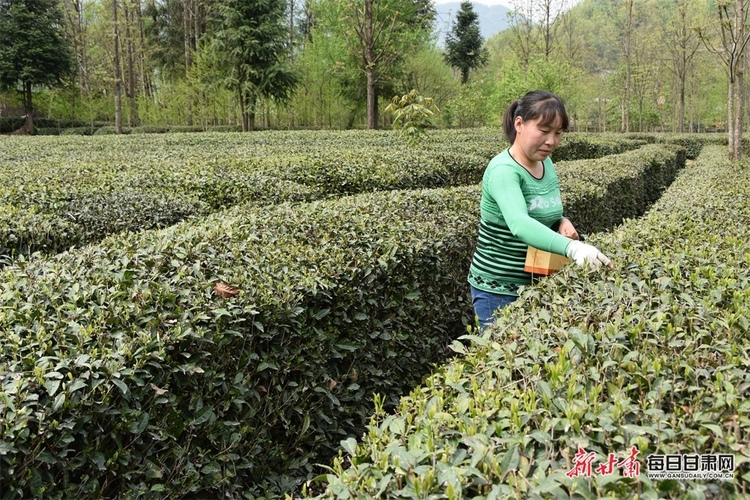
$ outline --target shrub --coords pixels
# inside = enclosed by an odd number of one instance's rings
[[[45,258],[19,259],[3,270],[0,351],[0,450],[0,479],[9,496],[59,498],[63,497],[160,495],[204,497],[272,496],[295,491],[300,483],[318,473],[314,466],[333,454],[340,440],[360,434],[373,411],[372,394],[384,394],[383,409],[388,410],[433,367],[451,354],[447,347],[463,330],[471,310],[465,281],[477,231],[479,186],[459,188],[381,192],[308,203],[257,207],[250,203],[162,230],[112,235],[100,243]],[[236,295],[217,295],[215,286],[221,282],[237,289]]]
[[[79,127],[65,128],[60,131],[60,135],[93,135],[97,129],[90,126],[82,126],[84,127]]]
[[[25,119],[18,117],[0,117],[0,134],[7,134],[12,132],[20,128],[25,123]]]
[[[61,129],[55,127],[49,128],[51,127],[35,127],[35,131],[36,135],[60,135],[61,131]]]
[[[208,130],[212,130],[215,132],[219,132],[219,130],[214,130],[210,127],[205,128],[201,126],[173,126],[168,126],[168,131],[172,133],[188,133],[203,132]],[[230,127],[224,131],[237,131],[235,127]]]
[[[156,126],[152,125],[142,125],[144,126],[139,126],[131,128],[131,133],[136,134],[149,134],[162,133],[166,133],[170,131],[169,127]]]
[[[372,409],[369,395],[377,391],[397,395],[416,384],[462,327],[461,318],[467,307],[463,272],[474,223],[463,215],[476,197],[467,189],[448,198],[437,192],[385,193],[295,207],[284,205],[258,211],[238,209],[198,225],[181,224],[169,230],[107,239],[100,245],[28,263],[22,260],[5,269],[0,292],[5,299],[0,325],[11,334],[2,337],[0,373],[6,398],[0,406],[3,452],[0,472],[5,490],[13,495],[54,497],[135,495],[168,490],[171,495],[221,496],[290,488],[337,441],[361,428]],[[221,299],[212,290],[218,280],[241,290],[235,298]]]
[[[393,114],[394,120],[392,125],[393,129],[398,130],[401,136],[406,138],[408,144],[415,145],[422,141],[428,128],[435,128],[434,115],[440,112],[433,99],[429,97],[424,97],[415,89],[400,97],[395,95],[384,111]]]
[[[750,172],[727,162],[724,148],[705,148],[698,160],[684,171],[644,219],[627,221],[622,228],[593,240],[616,263],[613,270],[585,271],[573,266],[524,290],[518,302],[503,310],[495,326],[480,336],[468,336],[452,346],[462,355],[439,369],[402,401],[395,412],[378,410],[359,443],[353,438],[341,441],[343,448],[330,473],[319,478],[328,488],[316,498],[422,498],[616,497],[671,498],[744,496],[748,490],[750,454],[745,444],[750,438],[750,334],[747,254],[750,250],[750,209],[735,202],[750,189]],[[737,467],[733,481],[652,481],[646,477],[645,458],[652,454],[694,454],[732,453]],[[618,469],[613,476],[567,477],[578,446],[597,455],[595,466],[613,452],[620,461],[636,446],[641,469],[640,478],[627,478]]]
[[[657,200],[663,191],[672,182],[678,171],[685,166],[685,150],[678,146],[654,144],[620,154],[594,159],[559,163],[557,170],[562,186],[576,186],[573,190],[563,190],[563,200],[566,214],[575,224],[580,234],[608,230],[621,222],[625,218],[645,212],[648,206]]]
[[[101,126],[95,131],[93,135],[113,135],[117,134],[115,126]],[[127,134],[131,133],[131,127],[122,127],[122,134]]]
[[[563,139],[558,147],[553,154],[553,159],[557,162],[573,160],[601,158],[607,156],[624,153],[624,152],[637,149],[646,144],[648,142],[641,139],[629,138],[624,138],[619,135],[607,134],[603,135],[589,134],[569,133],[564,135]]]
[[[0,209],[0,260],[0,267],[6,264],[19,255],[29,255],[35,252],[56,253],[78,244],[83,240],[79,225],[52,215],[40,214],[33,211],[21,210],[11,205],[3,205]]]
[[[201,202],[165,193],[121,191],[122,192],[105,192],[101,193],[89,192],[78,195],[57,209],[58,213],[65,216],[80,226],[83,240],[87,242],[97,241],[110,234],[126,231],[136,231],[165,228],[192,216],[204,214],[208,211]]]

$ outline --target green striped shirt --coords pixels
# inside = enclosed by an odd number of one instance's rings
[[[523,270],[528,245],[563,256],[570,240],[550,228],[562,219],[563,211],[559,182],[553,163],[549,157],[543,162],[544,172],[541,179],[537,179],[514,160],[507,149],[491,160],[483,176],[481,203],[481,219],[478,239],[470,270],[468,282],[477,289],[505,295],[517,295],[518,286],[531,284],[531,274]]]

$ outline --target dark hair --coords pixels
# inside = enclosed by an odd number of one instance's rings
[[[529,92],[522,98],[515,101],[509,105],[505,112],[503,122],[504,132],[510,144],[514,143],[516,137],[515,122],[516,117],[521,117],[524,122],[541,119],[541,125],[551,125],[560,117],[563,130],[567,129],[569,124],[569,119],[562,101],[558,96],[550,92],[542,90],[535,90]]]

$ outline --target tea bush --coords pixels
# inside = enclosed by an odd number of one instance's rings
[[[619,154],[642,147],[647,141],[636,139],[631,139],[618,134],[604,134],[600,135],[594,134],[569,133],[564,135],[563,139],[558,147],[554,152],[553,159],[557,162],[584,159],[590,159],[601,158],[606,156]]]
[[[714,134],[666,133],[652,134],[642,133],[625,134],[625,138],[640,141],[644,141],[648,143],[663,143],[680,145],[686,149],[686,154],[689,159],[694,159],[699,155],[703,147],[707,145],[728,145],[728,138],[726,134]],[[747,148],[747,140],[743,140],[743,147]]]
[[[165,231],[123,236],[44,260],[19,261],[2,271],[0,323],[1,435],[0,473],[5,495],[27,497],[125,496],[170,491],[170,495],[237,496],[243,491],[288,490],[298,477],[311,473],[311,460],[364,424],[371,409],[370,395],[376,392],[396,395],[417,384],[461,329],[468,304],[464,288],[466,258],[475,224],[465,213],[475,211],[476,188],[463,188],[451,193],[422,191],[376,194],[297,206],[285,204],[260,211],[242,207],[197,224],[181,224]],[[221,299],[212,289],[218,280],[240,289],[235,298]]]
[[[74,127],[62,129],[59,134],[64,136],[71,135],[93,135],[96,130],[96,127],[86,126],[80,127]]]
[[[397,137],[387,132],[266,132],[255,134],[134,134],[126,136],[4,137],[0,142],[0,155],[7,159],[0,171],[0,201],[19,214],[29,213],[12,222],[12,235],[24,234],[23,241],[10,237],[0,243],[5,261],[34,251],[53,252],[98,241],[104,236],[124,230],[136,231],[162,228],[190,216],[200,216],[246,202],[262,205],[293,201],[307,201],[375,191],[468,185],[479,183],[489,159],[505,146],[499,141],[497,128],[470,132],[453,131],[437,134],[423,148],[402,149]],[[568,147],[568,154],[599,155],[643,144],[618,138],[574,136],[565,139],[561,151]],[[25,221],[41,217],[47,222],[41,225],[25,225]]]
[[[685,150],[679,146],[661,145],[647,145],[638,149],[620,154],[596,159],[559,163],[557,169],[561,185],[565,187],[564,198],[566,215],[573,221],[577,221],[576,226],[580,233],[588,233],[608,230],[621,222],[624,218],[642,214],[648,206],[657,200],[674,179],[677,173],[685,164]]]
[[[96,244],[45,258],[20,258],[2,270],[0,321],[0,478],[6,497],[130,497],[145,495],[209,497],[272,494],[294,491],[299,483],[317,473],[314,465],[334,454],[340,440],[360,433],[373,411],[372,394],[385,394],[387,410],[450,352],[446,348],[463,330],[471,310],[465,282],[477,230],[479,185],[465,187],[381,192],[306,203],[282,203],[261,208],[249,203],[157,231],[119,234]],[[222,298],[213,291],[218,281],[237,288],[235,297]],[[670,169],[683,150],[671,148],[673,155],[663,166]]]
[[[519,300],[501,312],[496,325],[481,335],[469,335],[452,345],[460,355],[430,376],[391,412],[379,408],[359,443],[352,438],[342,441],[343,448],[329,473],[319,478],[327,489],[315,498],[629,498],[744,498],[750,488],[750,318],[750,205],[744,202],[750,189],[750,168],[728,162],[724,147],[706,147],[694,164],[688,166],[643,219],[626,221],[618,230],[592,239],[616,263],[613,270],[583,270],[573,266],[524,290]],[[646,475],[645,458],[651,454],[735,454],[734,481],[651,481]],[[567,477],[579,446],[596,453],[598,463],[611,452],[621,461],[636,447],[641,476],[625,477],[618,468],[613,475]]]
[[[422,148],[431,151],[435,150],[482,157],[486,162],[509,146],[501,129],[488,127],[464,130],[435,130],[429,132]],[[598,158],[639,148],[643,145],[655,141],[636,137],[631,138],[618,134],[603,134],[577,133],[573,132],[564,134],[560,144],[553,154],[553,158],[556,162],[561,161]]]
[[[47,133],[53,135],[58,135],[65,129],[89,126],[89,123],[78,120],[71,120],[49,119],[42,117],[35,117],[34,122],[37,134],[42,134]],[[17,117],[0,117],[0,134],[5,134],[10,133],[22,127],[25,122],[25,118]],[[101,127],[105,123],[97,123],[96,126]]]

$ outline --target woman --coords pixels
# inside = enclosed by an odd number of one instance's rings
[[[519,286],[531,284],[531,275],[523,270],[528,246],[567,256],[582,266],[587,263],[595,267],[604,264],[612,268],[611,261],[596,248],[580,241],[578,233],[572,223],[564,217],[558,178],[553,164],[549,156],[559,144],[563,133],[568,128],[568,117],[561,99],[550,92],[538,90],[527,93],[522,99],[514,102],[506,109],[503,122],[504,132],[511,146],[491,160],[483,176],[481,204],[481,221],[479,235],[468,278],[475,312],[482,327],[494,322],[494,311],[516,300]]]

